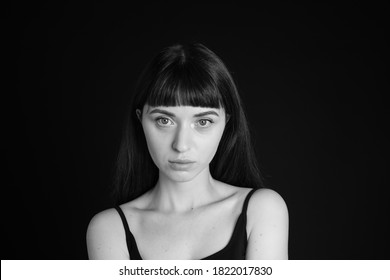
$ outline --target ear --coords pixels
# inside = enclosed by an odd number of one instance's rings
[[[142,113],[140,109],[136,109],[136,114],[140,122],[141,121],[142,123]]]

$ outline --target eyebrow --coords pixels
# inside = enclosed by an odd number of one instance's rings
[[[176,117],[176,115],[171,112],[167,111],[168,110],[157,109],[153,109],[149,114],[159,113],[167,115],[171,117]],[[194,117],[200,117],[208,115],[214,115],[219,117],[219,114],[217,112],[210,110],[211,111],[207,111],[199,113],[194,115]]]

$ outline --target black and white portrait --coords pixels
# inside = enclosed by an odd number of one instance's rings
[[[245,5],[240,3],[215,5],[192,2],[175,6],[162,1],[122,6],[115,4],[28,3],[6,7],[6,59],[10,66],[3,95],[5,172],[2,187],[2,259],[113,259],[182,260],[217,259],[368,260],[389,259],[389,245],[387,151],[387,104],[385,100],[388,84],[385,74],[387,52],[384,9],[373,4],[344,3],[310,4],[283,3]]]

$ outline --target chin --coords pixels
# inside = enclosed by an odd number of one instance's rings
[[[167,177],[171,180],[177,182],[188,182],[194,179],[195,175],[193,173],[185,172],[175,172],[178,173],[183,173],[181,174],[166,174]]]
[[[197,177],[197,176],[200,173],[198,169],[193,170],[195,169],[190,170],[182,171],[173,170],[169,168],[166,169],[168,170],[164,170],[161,175],[162,175],[170,180],[174,182],[188,182],[192,180]]]

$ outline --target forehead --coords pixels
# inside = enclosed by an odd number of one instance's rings
[[[161,110],[162,111],[166,111],[174,114],[180,116],[190,116],[206,112],[215,112],[220,116],[226,112],[223,108],[199,107],[191,106],[152,106],[145,104],[143,110],[144,112],[149,113],[157,112]]]

